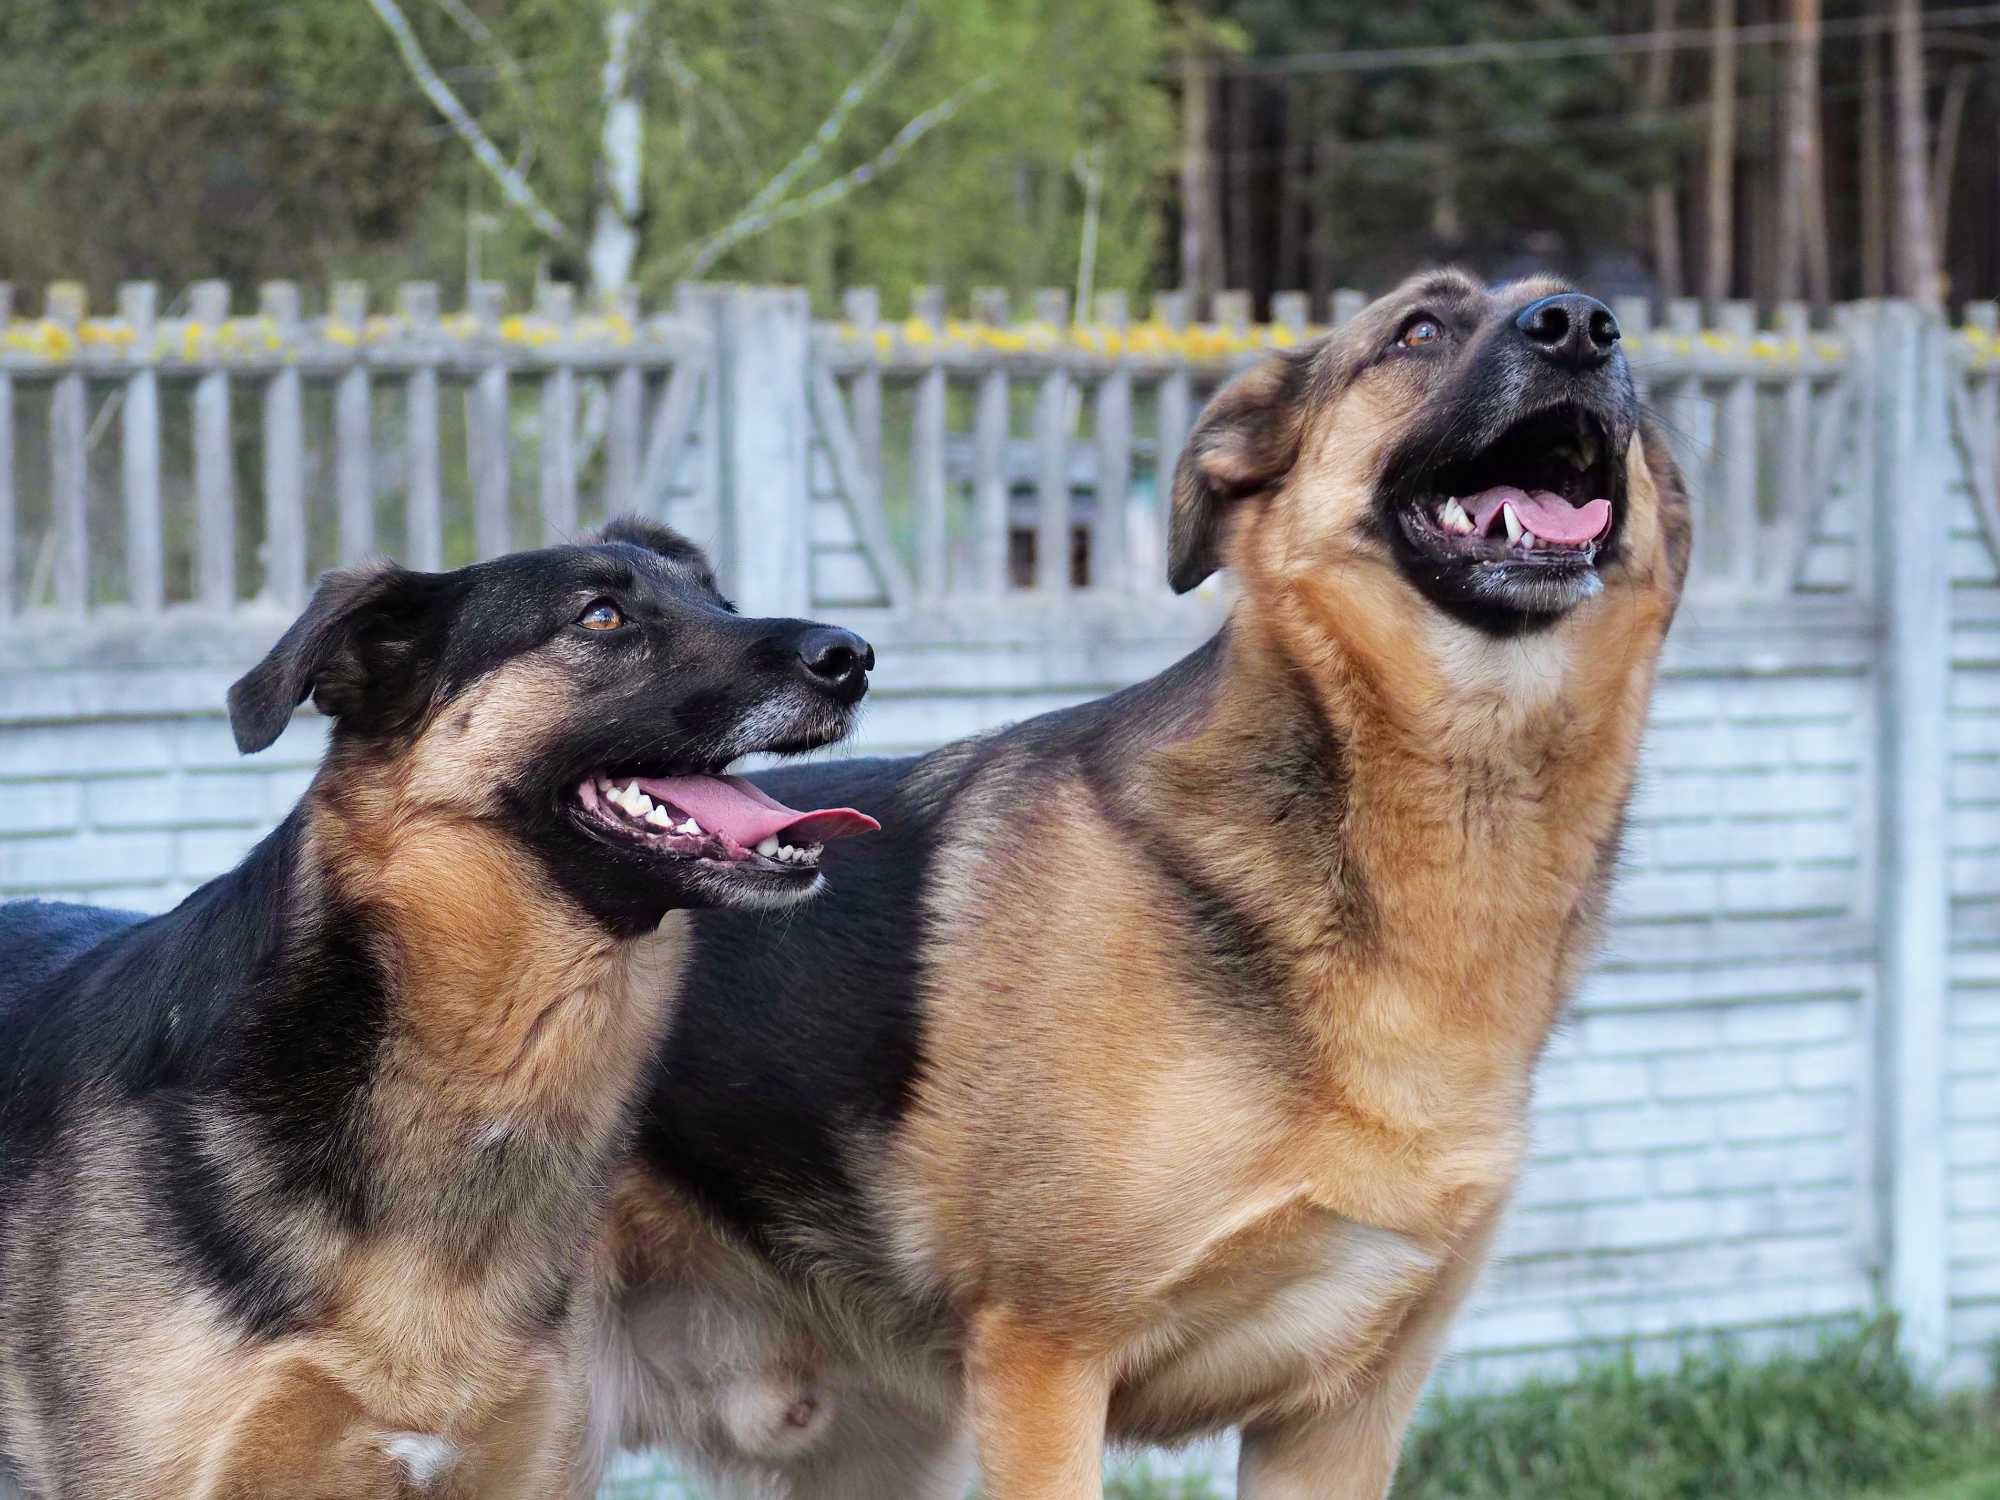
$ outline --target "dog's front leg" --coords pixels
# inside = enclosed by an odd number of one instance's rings
[[[1101,1500],[1103,1452],[1109,1388],[1108,1364],[1071,1340],[1034,1328],[1010,1307],[994,1306],[982,1309],[972,1318],[967,1361],[971,1406],[983,1478],[982,1494],[992,1500]]]

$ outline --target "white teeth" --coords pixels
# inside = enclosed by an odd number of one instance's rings
[[[654,809],[654,805],[649,796],[643,793],[627,796],[625,805],[634,817],[645,819]]]
[[[1509,542],[1518,542],[1522,536],[1525,529],[1517,516],[1511,503],[1504,503],[1503,508],[1503,519]]]
[[[1441,521],[1447,529],[1460,533],[1471,533],[1474,529],[1474,523],[1456,497],[1448,500],[1441,513]]]
[[[672,824],[671,816],[664,807],[654,806],[645,816],[645,821],[652,825],[663,829],[670,828]]]
[[[696,820],[691,816],[679,827],[678,832],[688,835],[699,835],[702,830]]]
[[[756,851],[759,855],[769,858],[778,856],[782,847],[774,834],[762,840],[756,847]]]

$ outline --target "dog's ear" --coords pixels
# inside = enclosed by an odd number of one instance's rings
[[[1316,345],[1268,358],[1232,379],[1215,394],[1200,416],[1177,464],[1172,498],[1169,535],[1169,582],[1178,594],[1194,588],[1222,565],[1222,546],[1233,502],[1270,490],[1282,481],[1298,457]]]
[[[429,625],[442,600],[441,576],[379,564],[326,573],[306,609],[257,666],[237,681],[227,693],[231,725],[238,749],[247,754],[269,747],[284,730],[298,705],[310,694],[319,710],[330,717],[378,730],[409,720],[428,698]]]
[[[663,524],[644,517],[629,514],[610,519],[595,536],[586,540],[600,544],[624,544],[636,546],[675,560],[701,557],[700,549],[679,532]]]

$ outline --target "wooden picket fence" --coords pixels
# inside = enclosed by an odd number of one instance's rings
[[[372,311],[359,284],[336,284],[312,317],[297,285],[266,285],[252,313],[234,311],[225,285],[208,281],[164,311],[153,285],[122,287],[114,316],[92,316],[78,287],[51,286],[33,317],[0,285],[0,618],[297,604],[317,568],[384,551],[429,568],[571,535],[605,514],[632,509],[666,518],[718,549],[737,584],[773,590],[776,604],[919,610],[970,597],[1158,594],[1169,473],[1201,401],[1236,369],[1351,318],[1365,298],[1341,291],[1318,319],[1303,294],[1280,294],[1262,325],[1242,293],[1219,293],[1200,320],[1189,296],[1169,292],[1136,319],[1122,293],[1105,293],[1079,318],[1062,292],[1039,292],[1019,310],[1003,292],[978,292],[961,319],[932,291],[890,320],[872,290],[849,292],[838,320],[813,323],[800,292],[687,286],[666,311],[646,313],[632,300],[580,311],[568,287],[542,286],[528,308],[510,312],[502,287],[478,283],[451,314],[433,284],[407,285],[391,311]],[[1635,371],[1691,473],[1701,509],[1699,588],[1738,599],[1866,587],[1868,549],[1842,488],[1866,463],[1874,309],[1842,306],[1817,327],[1802,307],[1786,307],[1764,328],[1747,305],[1726,305],[1706,327],[1694,302],[1617,305]],[[1955,414],[1995,530],[2000,334],[1989,302],[1971,307],[1950,345]]]

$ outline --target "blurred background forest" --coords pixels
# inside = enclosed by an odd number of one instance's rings
[[[0,280],[83,279],[101,304],[117,280],[265,279],[569,279],[593,293],[630,286],[653,298],[686,277],[805,283],[825,308],[844,285],[880,285],[894,308],[911,286],[1058,286],[1276,290],[1378,285],[1425,260],[1460,258],[1492,274],[1546,264],[1588,277],[1598,291],[1825,301],[1888,293],[1951,301],[2000,292],[2000,6],[1821,0],[1206,0],[375,0],[0,0]]]

